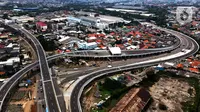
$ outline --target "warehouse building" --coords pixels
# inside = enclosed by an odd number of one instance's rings
[[[121,49],[118,47],[110,47],[108,48],[111,54],[114,55],[120,55],[121,53]]]
[[[71,23],[80,23],[81,21],[81,19],[71,16],[68,16],[67,19],[68,22]]]
[[[13,16],[15,17],[11,17],[11,18],[13,22],[22,23],[26,23],[30,21],[32,22],[36,20],[32,17],[26,16],[21,16],[17,17],[19,16]]]
[[[77,43],[76,41],[76,46],[77,44],[78,49],[85,50],[91,50],[97,48],[97,43],[96,42],[92,42],[88,43],[84,41],[78,41]]]
[[[148,91],[147,91],[143,88],[134,88],[132,89],[118,102],[114,108],[112,108],[110,112],[141,112],[145,107],[147,105],[151,98],[151,96]]]

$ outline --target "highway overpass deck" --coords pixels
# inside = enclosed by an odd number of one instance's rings
[[[21,70],[11,77],[9,81],[2,86],[0,90],[2,90],[0,93],[2,96],[0,96],[0,101],[3,102],[4,102],[5,98],[8,94],[8,93],[14,86],[20,78],[22,78],[25,73],[26,73],[35,67],[38,66],[39,62],[35,62],[35,63],[29,65],[23,69]],[[95,52],[95,53],[91,51],[87,52],[84,51],[84,52],[77,55],[76,53],[72,55],[72,53],[66,54],[59,54],[51,57],[47,59],[49,60],[54,59],[65,56],[72,56],[77,57],[75,56],[81,57],[85,57],[85,55],[86,55],[93,57],[100,57],[104,58],[108,56],[113,57],[122,57],[122,55],[118,56],[113,56],[109,54],[109,55],[102,54],[102,56]],[[170,49],[163,50],[157,50],[157,52],[154,48],[154,50],[147,50],[148,54],[157,53],[159,54],[160,53],[164,51],[166,52]],[[37,43],[35,44],[40,50],[37,51],[39,55],[40,53],[38,52],[41,52],[42,55],[41,56],[42,58],[46,58],[44,51],[43,51],[39,51],[44,49]],[[125,53],[125,56],[135,56],[139,54],[142,55],[148,55],[146,54],[142,54],[138,52],[140,51],[136,51],[135,55],[131,54],[132,55],[128,55],[128,53]],[[48,66],[46,59],[42,60],[44,61],[40,61],[46,65],[45,69],[40,69],[43,70],[49,70],[48,67]],[[48,82],[50,78],[48,76],[52,77],[48,73],[48,71],[47,72],[47,74],[43,75],[47,78],[45,78],[45,82]],[[178,46],[174,46],[169,50],[175,50],[176,48],[180,50],[183,46],[179,49]],[[58,101],[60,97],[55,95],[55,99],[52,99],[52,100],[54,103],[56,98]],[[23,31],[24,33],[28,33],[27,36],[32,36],[27,31]],[[45,87],[49,85],[51,86],[49,83],[47,83],[43,86],[46,88],[48,87]],[[56,94],[55,90],[53,88],[54,94]],[[48,102],[48,105],[51,105],[51,102]],[[58,109],[53,107],[55,111]],[[48,94],[51,96],[52,98],[52,94]],[[1,103],[1,107],[2,109],[2,104],[4,103]],[[50,83],[52,83],[52,88],[53,86],[53,82]],[[146,50],[142,51],[144,52],[145,51],[146,53]],[[51,87],[48,89],[52,89]],[[194,53],[189,54],[191,55]],[[91,54],[90,56],[90,52],[91,52]],[[103,70],[102,74],[104,72]],[[108,53],[110,52],[105,52]],[[180,43],[182,44],[182,42]],[[187,42],[185,43],[187,44]],[[189,45],[185,45],[187,46]],[[89,79],[88,77],[87,79]],[[198,49],[198,46],[197,47]],[[104,55],[106,56],[103,56]]]
[[[76,84],[71,94],[70,101],[70,111],[73,112],[82,112],[82,108],[79,100],[80,100],[82,93],[85,87],[92,81],[102,76],[108,75],[111,73],[119,72],[127,70],[131,70],[131,69],[143,67],[150,66],[161,63],[166,61],[170,61],[180,59],[185,58],[194,54],[198,51],[199,47],[199,46],[195,40],[185,35],[180,35],[180,33],[176,32],[175,32],[177,36],[181,39],[181,44],[180,48],[177,48],[177,52],[169,53],[169,55],[167,56],[154,59],[150,60],[149,59],[145,60],[139,60],[131,64],[125,65],[122,64],[116,67],[103,69],[87,74],[85,74],[83,78]],[[166,29],[161,29],[165,31],[167,31],[166,30],[172,34],[174,34],[175,33]],[[183,52],[182,49],[187,49],[187,50]]]

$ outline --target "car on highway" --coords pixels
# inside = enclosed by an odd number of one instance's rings
[[[111,65],[106,66],[109,68],[110,68],[113,66]]]
[[[186,49],[182,49],[181,52],[186,52]]]

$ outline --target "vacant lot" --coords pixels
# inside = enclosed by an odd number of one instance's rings
[[[195,96],[195,89],[192,87],[190,85],[187,81],[185,81],[178,79],[163,77],[161,78],[160,78],[158,82],[157,82],[151,87],[150,88],[150,92],[154,101],[148,110],[148,111],[153,112],[160,112],[164,111],[169,112],[182,112],[183,110],[182,103],[190,101],[190,102],[194,102],[194,100],[192,100]]]

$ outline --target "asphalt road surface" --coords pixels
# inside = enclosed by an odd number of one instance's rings
[[[142,63],[140,64],[138,63],[145,61],[145,60],[141,61],[142,60],[139,60],[130,65],[124,65],[121,63],[118,67],[110,68],[105,69],[93,72],[85,75],[87,77],[85,77],[76,84],[72,92],[72,94],[70,100],[70,108],[71,112],[82,112],[81,105],[79,100],[81,96],[83,90],[86,85],[96,78],[100,77],[101,76],[106,75],[110,73],[113,73],[125,70],[130,70],[136,68],[137,68],[154,65],[165,61],[177,60],[177,57],[162,61],[162,56],[157,59],[161,58],[160,59],[160,61],[151,62],[143,64]],[[169,56],[173,54],[175,54],[179,52],[182,52],[182,49],[187,49],[192,51],[188,53],[178,57],[179,59],[182,58],[190,56],[197,52],[199,48],[198,44],[192,39],[187,36],[184,35],[177,32],[170,31],[166,29],[162,29],[162,30],[167,31],[181,38],[181,44],[180,48],[176,49],[176,52],[171,52],[167,55]],[[146,60],[147,62],[149,59]]]
[[[52,101],[55,105],[48,110],[50,110],[59,112],[58,106],[56,103],[57,101],[55,100],[59,100],[60,96],[56,96],[57,90],[56,91],[53,87],[54,83],[51,78],[51,76],[49,72],[49,69],[46,57],[43,49],[40,44],[39,45],[36,41],[38,40],[34,40],[35,44],[37,47],[37,52],[40,59],[40,62],[42,67],[40,67],[42,72],[43,81],[46,95],[47,96],[46,98],[48,105],[52,105]],[[0,102],[2,108],[2,103],[5,99],[5,97],[8,93],[9,91],[25,73],[29,71],[33,68],[37,66],[38,66],[38,62],[36,62],[32,64],[27,66],[20,71],[14,75],[10,79],[5,85],[1,87],[0,96]],[[82,56],[85,55],[102,56],[109,55],[110,57],[110,53],[108,51],[104,52],[98,51],[98,53],[97,53],[93,51],[84,51],[80,53]],[[181,43],[182,45],[177,49],[171,52],[172,53],[176,52],[180,52],[181,49],[186,48],[191,48],[192,44],[193,43],[189,43],[186,41],[190,41],[192,40],[185,39],[185,41],[183,37],[183,41]],[[154,51],[158,52],[159,50],[158,51],[154,50],[149,50],[145,51],[146,50],[142,51],[135,51],[138,52],[134,54],[138,54],[146,52],[150,52]],[[28,32],[22,29],[22,30],[26,35],[27,36],[31,38],[35,38]],[[63,54],[59,54],[61,55],[52,56],[51,59],[54,59],[60,57],[58,56],[63,56]],[[122,52],[128,52],[124,54],[126,55],[129,54],[129,51],[124,51]],[[18,29],[21,27],[17,26],[16,25],[16,29]],[[119,65],[124,65],[121,63],[119,63]],[[51,93],[49,93],[46,91],[51,91]],[[138,61],[142,61],[139,59],[138,57]],[[77,54],[79,55],[79,53],[74,53]],[[47,87],[47,86],[51,86],[52,87]],[[198,48],[197,45],[196,48]],[[48,83],[51,82],[51,84]],[[75,112],[77,111],[72,111]],[[87,79],[89,79],[88,77]],[[74,101],[76,101],[75,99]],[[62,107],[61,105],[60,107]],[[63,108],[62,111],[63,112]],[[170,56],[170,53],[169,54]]]
[[[49,69],[49,68],[45,52],[42,46],[39,41],[38,41],[36,37],[35,37],[30,33],[26,30],[25,29],[21,29],[22,32],[33,41],[35,46],[36,46],[37,54],[39,59],[41,75],[43,83],[43,87],[44,93],[46,104],[47,107],[49,112],[61,112],[60,105],[59,105],[57,97],[55,91],[54,84],[56,83],[53,83]]]

